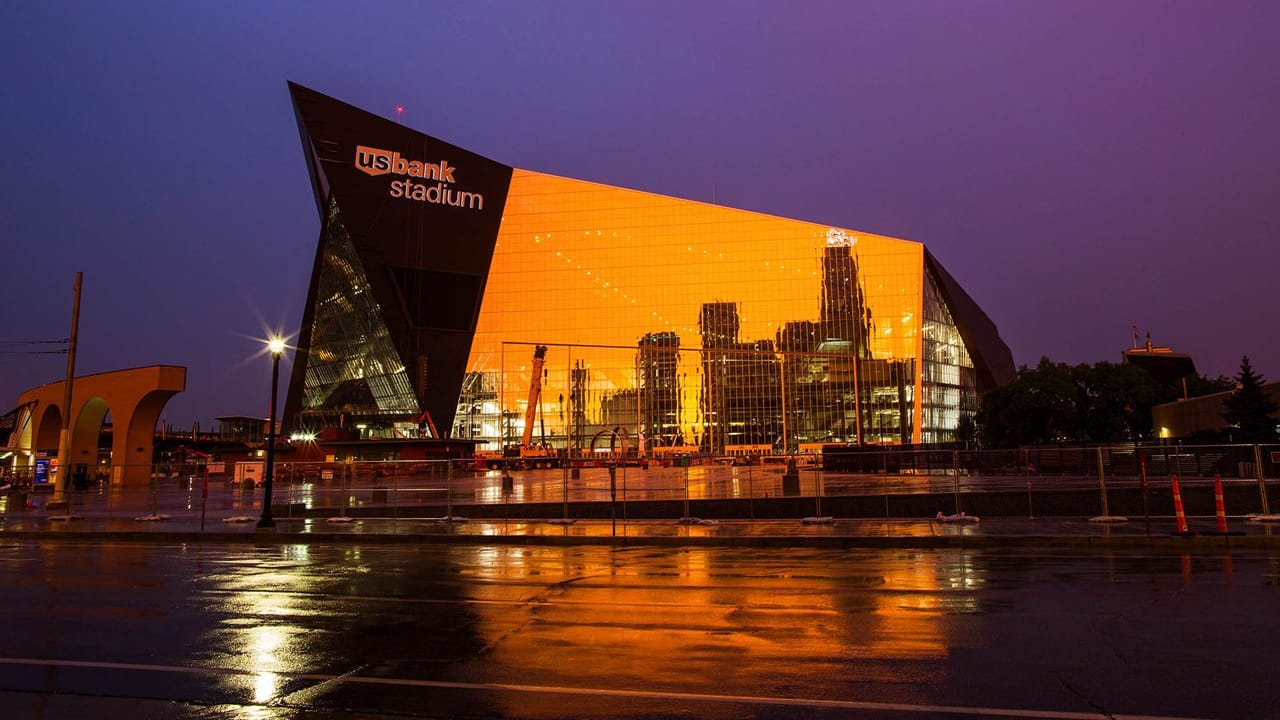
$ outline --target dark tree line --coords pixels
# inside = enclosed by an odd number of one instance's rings
[[[1163,385],[1137,365],[1106,362],[1072,365],[1043,359],[1034,367],[1021,366],[1015,380],[984,395],[974,423],[982,445],[986,447],[1005,447],[1058,442],[1085,442],[1098,443],[1133,441],[1152,438],[1152,406],[1181,398],[1183,388]],[[1229,378],[1208,379],[1197,375],[1187,379],[1187,394],[1192,397],[1231,390],[1236,386]]]

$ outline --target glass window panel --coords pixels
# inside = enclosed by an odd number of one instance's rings
[[[930,344],[937,367],[920,361],[925,297],[923,249],[918,243],[519,170],[514,174],[469,361],[456,430],[496,445],[520,440],[530,416],[536,424],[535,440],[588,452],[596,433],[622,428],[638,443],[695,446],[708,451],[750,446],[794,449],[801,442],[912,442],[921,438],[914,423],[917,373],[930,373],[930,381],[957,386],[956,362],[945,357],[964,352],[958,340]],[[529,414],[530,361],[535,344],[550,345],[541,396]]]
[[[302,414],[340,414],[375,417],[418,414],[420,410],[403,363],[395,349],[355,248],[343,225],[336,203],[330,203],[313,315],[310,352],[306,356]]]

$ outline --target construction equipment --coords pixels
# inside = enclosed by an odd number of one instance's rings
[[[520,448],[533,448],[532,441],[533,428],[535,417],[535,413],[539,405],[542,383],[543,371],[547,347],[543,345],[538,345],[534,348],[531,377],[528,400],[525,416],[525,421]]]
[[[528,468],[554,468],[560,466],[560,457],[545,444],[545,425],[543,443],[533,444],[533,433],[534,423],[539,409],[547,347],[543,345],[536,345],[533,354],[530,384],[523,431],[519,446],[508,446],[507,451],[507,458],[519,458],[521,467]]]
[[[501,453],[502,465],[507,468],[555,468],[561,466],[562,458],[545,443],[545,426],[544,430],[544,442],[534,445],[533,438],[534,424],[539,410],[547,346],[537,345],[534,350],[529,391],[523,431],[520,443],[506,446]],[[483,466],[489,469],[494,469],[498,466],[497,453],[492,451],[479,451],[476,457],[478,467]]]

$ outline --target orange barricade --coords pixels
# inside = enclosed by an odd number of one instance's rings
[[[1225,513],[1222,483],[1218,474],[1214,475],[1214,493],[1216,521],[1216,531],[1220,534],[1226,534],[1228,531]]]
[[[1190,534],[1185,514],[1178,481],[1176,474],[1171,476],[1172,489],[1177,525],[1177,529],[1176,534]]]

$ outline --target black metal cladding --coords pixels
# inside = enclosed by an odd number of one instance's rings
[[[401,362],[414,383],[421,410],[429,412],[437,428],[451,428],[513,169],[301,86],[288,83],[323,226],[298,342],[298,349],[285,407],[284,426],[292,430],[304,405],[304,389],[330,205],[334,205],[364,269],[369,287]],[[427,171],[410,177],[389,166],[365,171],[357,167],[357,147],[398,154],[404,163],[416,162]],[[423,200],[393,195],[406,181],[422,187]],[[424,198],[429,187],[435,187],[433,200]]]
[[[933,272],[938,280],[938,289],[951,313],[973,363],[977,376],[977,392],[981,394],[1015,378],[1017,372],[1010,349],[1000,337],[995,324],[926,248],[925,259],[927,269]]]

